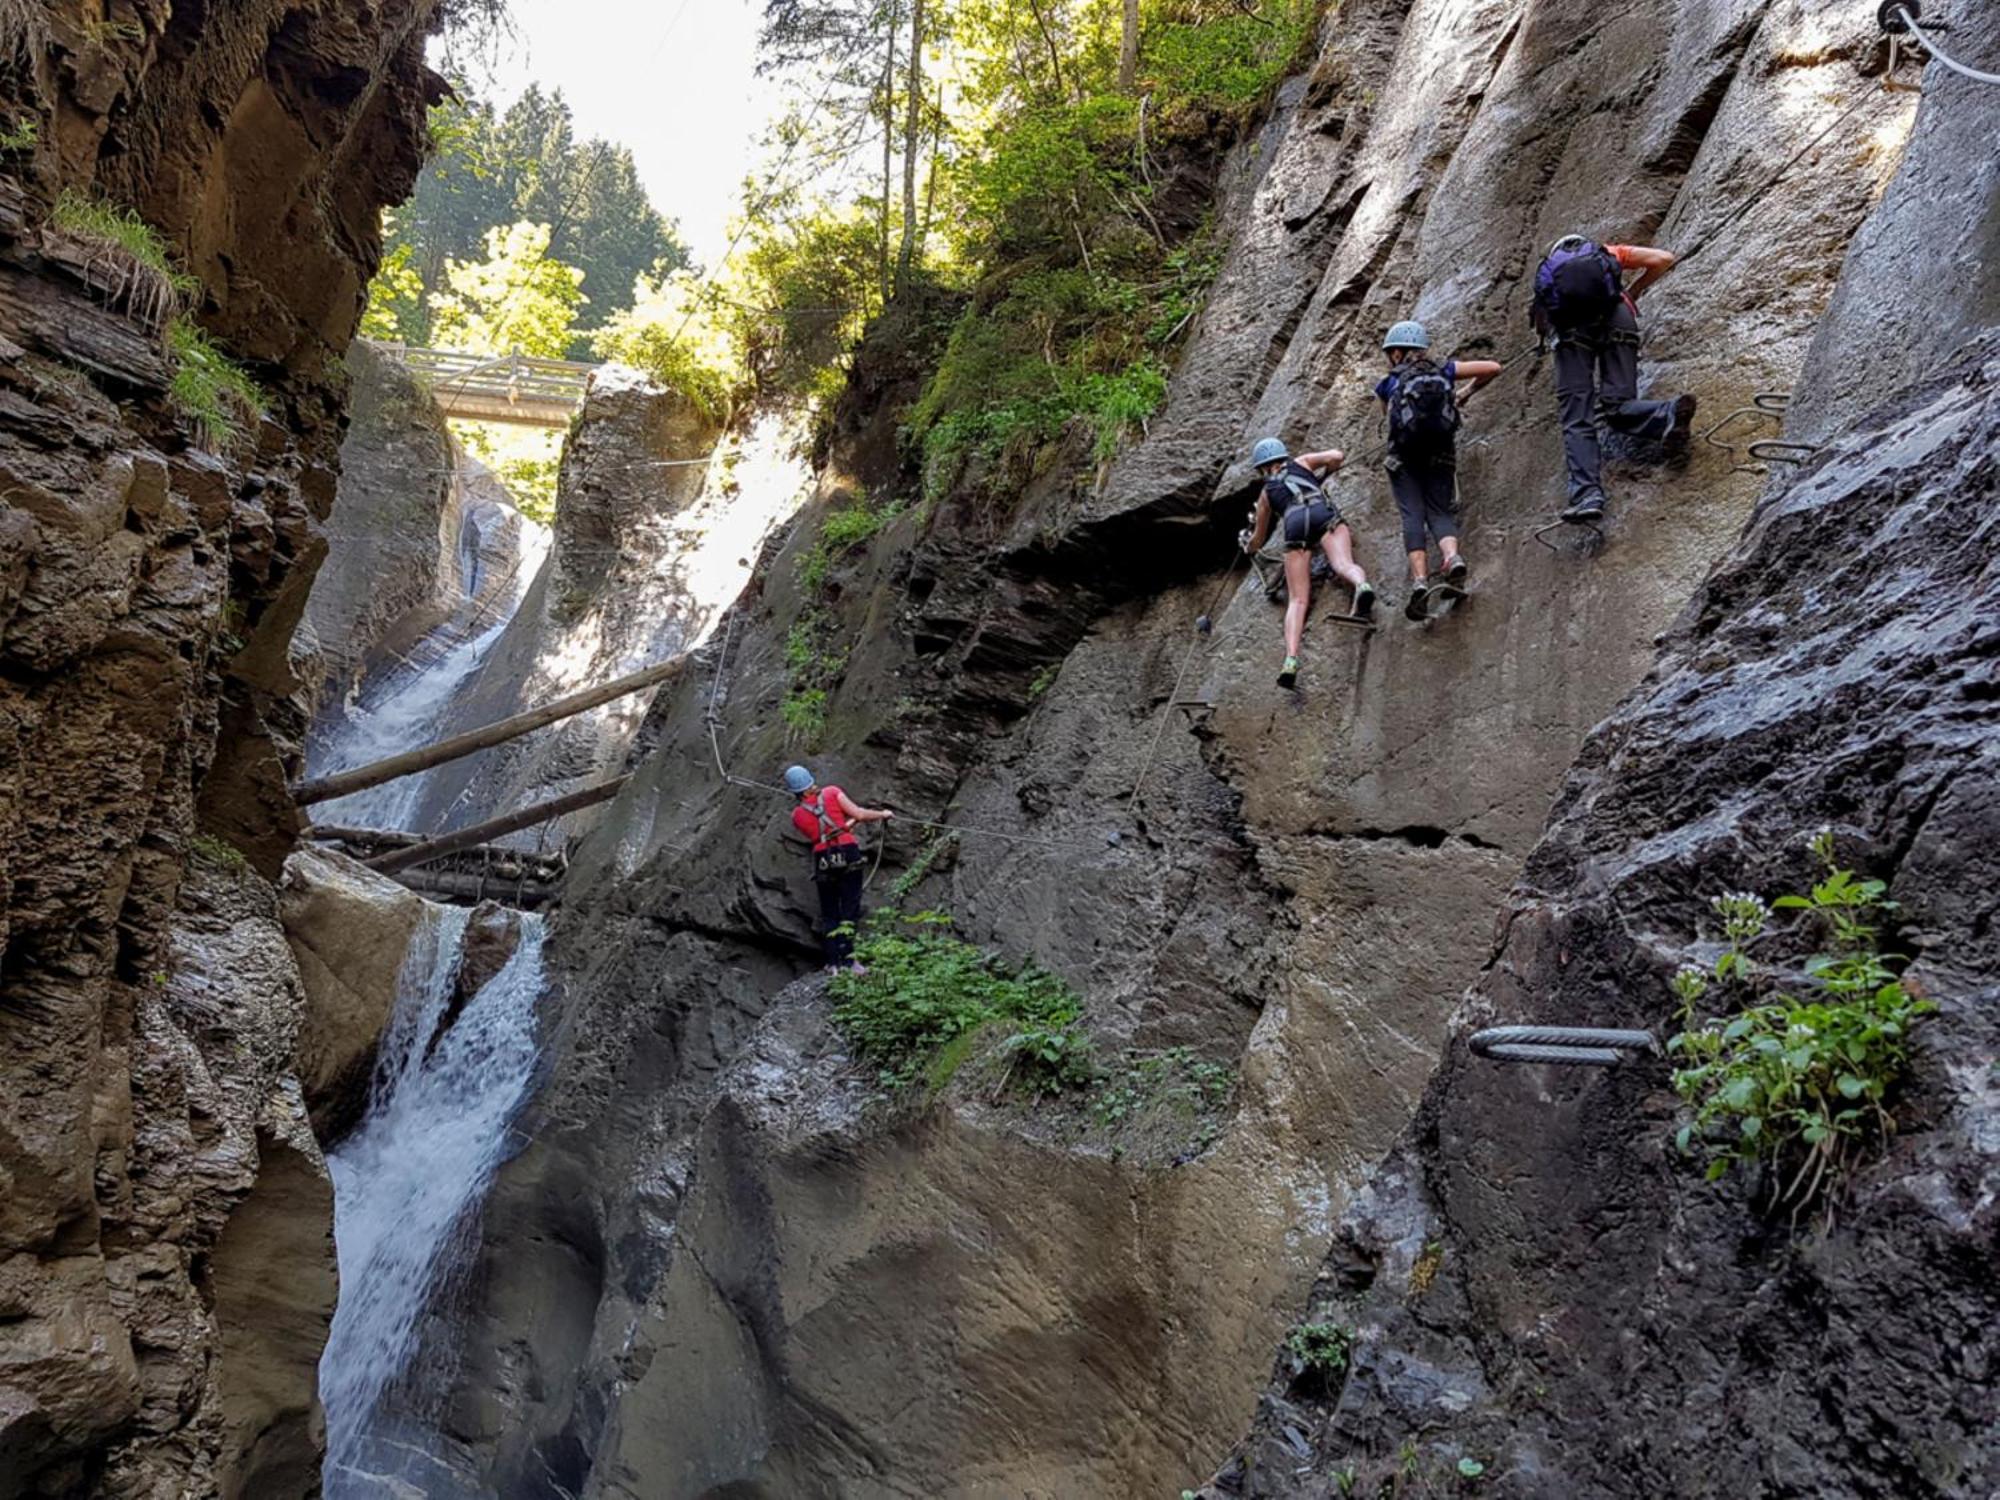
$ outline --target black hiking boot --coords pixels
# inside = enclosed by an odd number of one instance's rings
[[[1692,424],[1698,404],[1698,398],[1691,393],[1679,396],[1673,403],[1670,428],[1661,440],[1664,462],[1677,466],[1684,465],[1688,460],[1692,438]]]
[[[1409,595],[1403,610],[1407,618],[1413,621],[1422,621],[1427,618],[1427,608],[1431,589],[1428,580],[1419,579],[1412,581]]]
[[[1288,690],[1295,689],[1299,672],[1299,662],[1297,657],[1288,655],[1284,659],[1280,672],[1277,677],[1277,682],[1280,687]]]
[[[1372,620],[1377,598],[1376,592],[1371,584],[1364,582],[1355,592],[1353,603],[1353,613],[1356,618],[1363,620]]]
[[[1561,512],[1561,521],[1584,524],[1594,524],[1600,522],[1605,514],[1605,500],[1600,496],[1590,496],[1573,504]]]

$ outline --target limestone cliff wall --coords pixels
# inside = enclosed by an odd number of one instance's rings
[[[356,7],[319,0],[138,1],[110,17],[82,2],[0,7],[0,89],[11,125],[37,124],[37,142],[0,167],[0,1186],[0,1495],[305,1495],[316,1483],[319,1428],[312,1370],[333,1298],[329,1186],[305,1117],[294,1057],[304,1001],[269,889],[295,824],[285,787],[306,721],[292,649],[334,494],[344,384],[338,367],[378,253],[378,211],[413,182],[437,81],[422,63],[431,0]],[[157,327],[41,228],[44,209],[65,188],[137,209],[203,282],[190,310],[261,382],[271,412],[248,441],[221,455],[200,449],[170,411]],[[188,877],[198,829],[213,868]]]
[[[812,588],[800,575],[828,509],[908,481],[892,461],[897,406],[914,392],[910,329],[881,329],[836,432],[820,503],[770,554],[698,673],[653,705],[654,750],[582,852],[554,943],[566,977],[526,1146],[495,1187],[480,1273],[463,1294],[452,1436],[499,1493],[856,1495],[1151,1494],[1194,1482],[1243,1428],[1351,1193],[1420,1101],[1457,997],[1487,959],[1493,922],[1587,733],[1649,669],[1657,639],[1739,532],[1764,481],[1741,453],[1698,444],[1684,471],[1629,453],[1612,470],[1616,522],[1601,554],[1546,549],[1530,537],[1562,496],[1549,368],[1526,361],[1472,405],[1460,476],[1475,597],[1435,627],[1313,628],[1300,697],[1273,688],[1278,619],[1258,589],[1221,573],[1242,511],[1242,454],[1257,435],[1365,450],[1381,329],[1413,313],[1460,354],[1514,354],[1526,341],[1524,277],[1561,231],[1702,248],[1646,300],[1648,386],[1696,392],[1713,421],[1758,392],[1791,389],[1854,236],[1895,170],[1916,101],[1876,89],[1871,5],[1705,0],[1613,10],[1544,0],[1348,2],[1326,23],[1317,60],[1221,169],[1217,204],[1230,254],[1150,433],[1099,476],[1074,457],[994,496],[964,491],[896,521]],[[802,751],[783,719],[793,627],[819,610],[843,656],[815,766],[862,797],[965,828],[911,898],[951,907],[974,937],[1048,964],[1084,989],[1100,1049],[1188,1047],[1239,1072],[1224,1127],[1160,1158],[956,1088],[929,1110],[882,1110],[828,1028],[824,997],[779,986],[811,964],[811,893],[779,799],[715,771],[766,781]],[[1401,547],[1381,475],[1359,464],[1338,490],[1371,570],[1397,580]],[[909,828],[890,834],[877,890],[919,856]],[[1219,585],[1227,592],[1211,638],[1188,629]],[[1842,110],[1848,125],[1783,170]]]

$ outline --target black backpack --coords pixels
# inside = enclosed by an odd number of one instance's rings
[[[1390,446],[1399,452],[1433,452],[1450,447],[1461,422],[1453,384],[1431,361],[1417,360],[1398,366],[1388,409]]]
[[[1535,302],[1555,331],[1569,332],[1601,328],[1610,320],[1623,296],[1621,269],[1615,257],[1595,243],[1584,242],[1574,249],[1555,251],[1542,262],[1535,277]]]

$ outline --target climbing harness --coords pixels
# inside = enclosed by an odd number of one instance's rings
[[[1517,1025],[1489,1028],[1474,1034],[1469,1041],[1474,1054],[1497,1061],[1597,1066],[1612,1066],[1626,1060],[1626,1053],[1660,1054],[1659,1044],[1649,1032],[1635,1030]]]
[[[2000,75],[1975,69],[1950,57],[1918,23],[1922,11],[1918,0],[1885,0],[1878,10],[1878,24],[1891,39],[1891,72],[1895,64],[1896,50],[1905,34],[1914,37],[1930,54],[1932,59],[1951,70],[1976,81],[2000,85]],[[1943,23],[1933,22],[1934,28],[1943,29]]]

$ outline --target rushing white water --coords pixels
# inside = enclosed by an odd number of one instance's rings
[[[326,1493],[330,1500],[392,1493],[375,1449],[407,1446],[388,1435],[409,1429],[408,1416],[395,1412],[393,1389],[417,1357],[425,1308],[467,1256],[479,1206],[506,1151],[510,1127],[528,1091],[536,1056],[535,1009],[543,984],[544,929],[538,917],[524,914],[518,947],[506,964],[444,1029],[468,911],[432,906],[403,966],[393,1015],[378,1057],[367,1113],[358,1129],[328,1158],[336,1194],[335,1228],[342,1293],[320,1366],[320,1387],[327,1418]]]
[[[310,775],[322,776],[368,764],[434,740],[460,690],[476,676],[512,618],[551,544],[548,529],[523,519],[516,563],[504,589],[493,599],[482,602],[479,553],[469,525],[460,530],[459,567],[468,601],[459,614],[428,636],[406,667],[394,673],[380,699],[351,707],[348,730],[328,750],[323,763],[309,766]],[[403,778],[329,802],[315,814],[323,822],[415,831],[413,822],[429,772]],[[426,650],[439,652],[433,661],[418,660]]]

